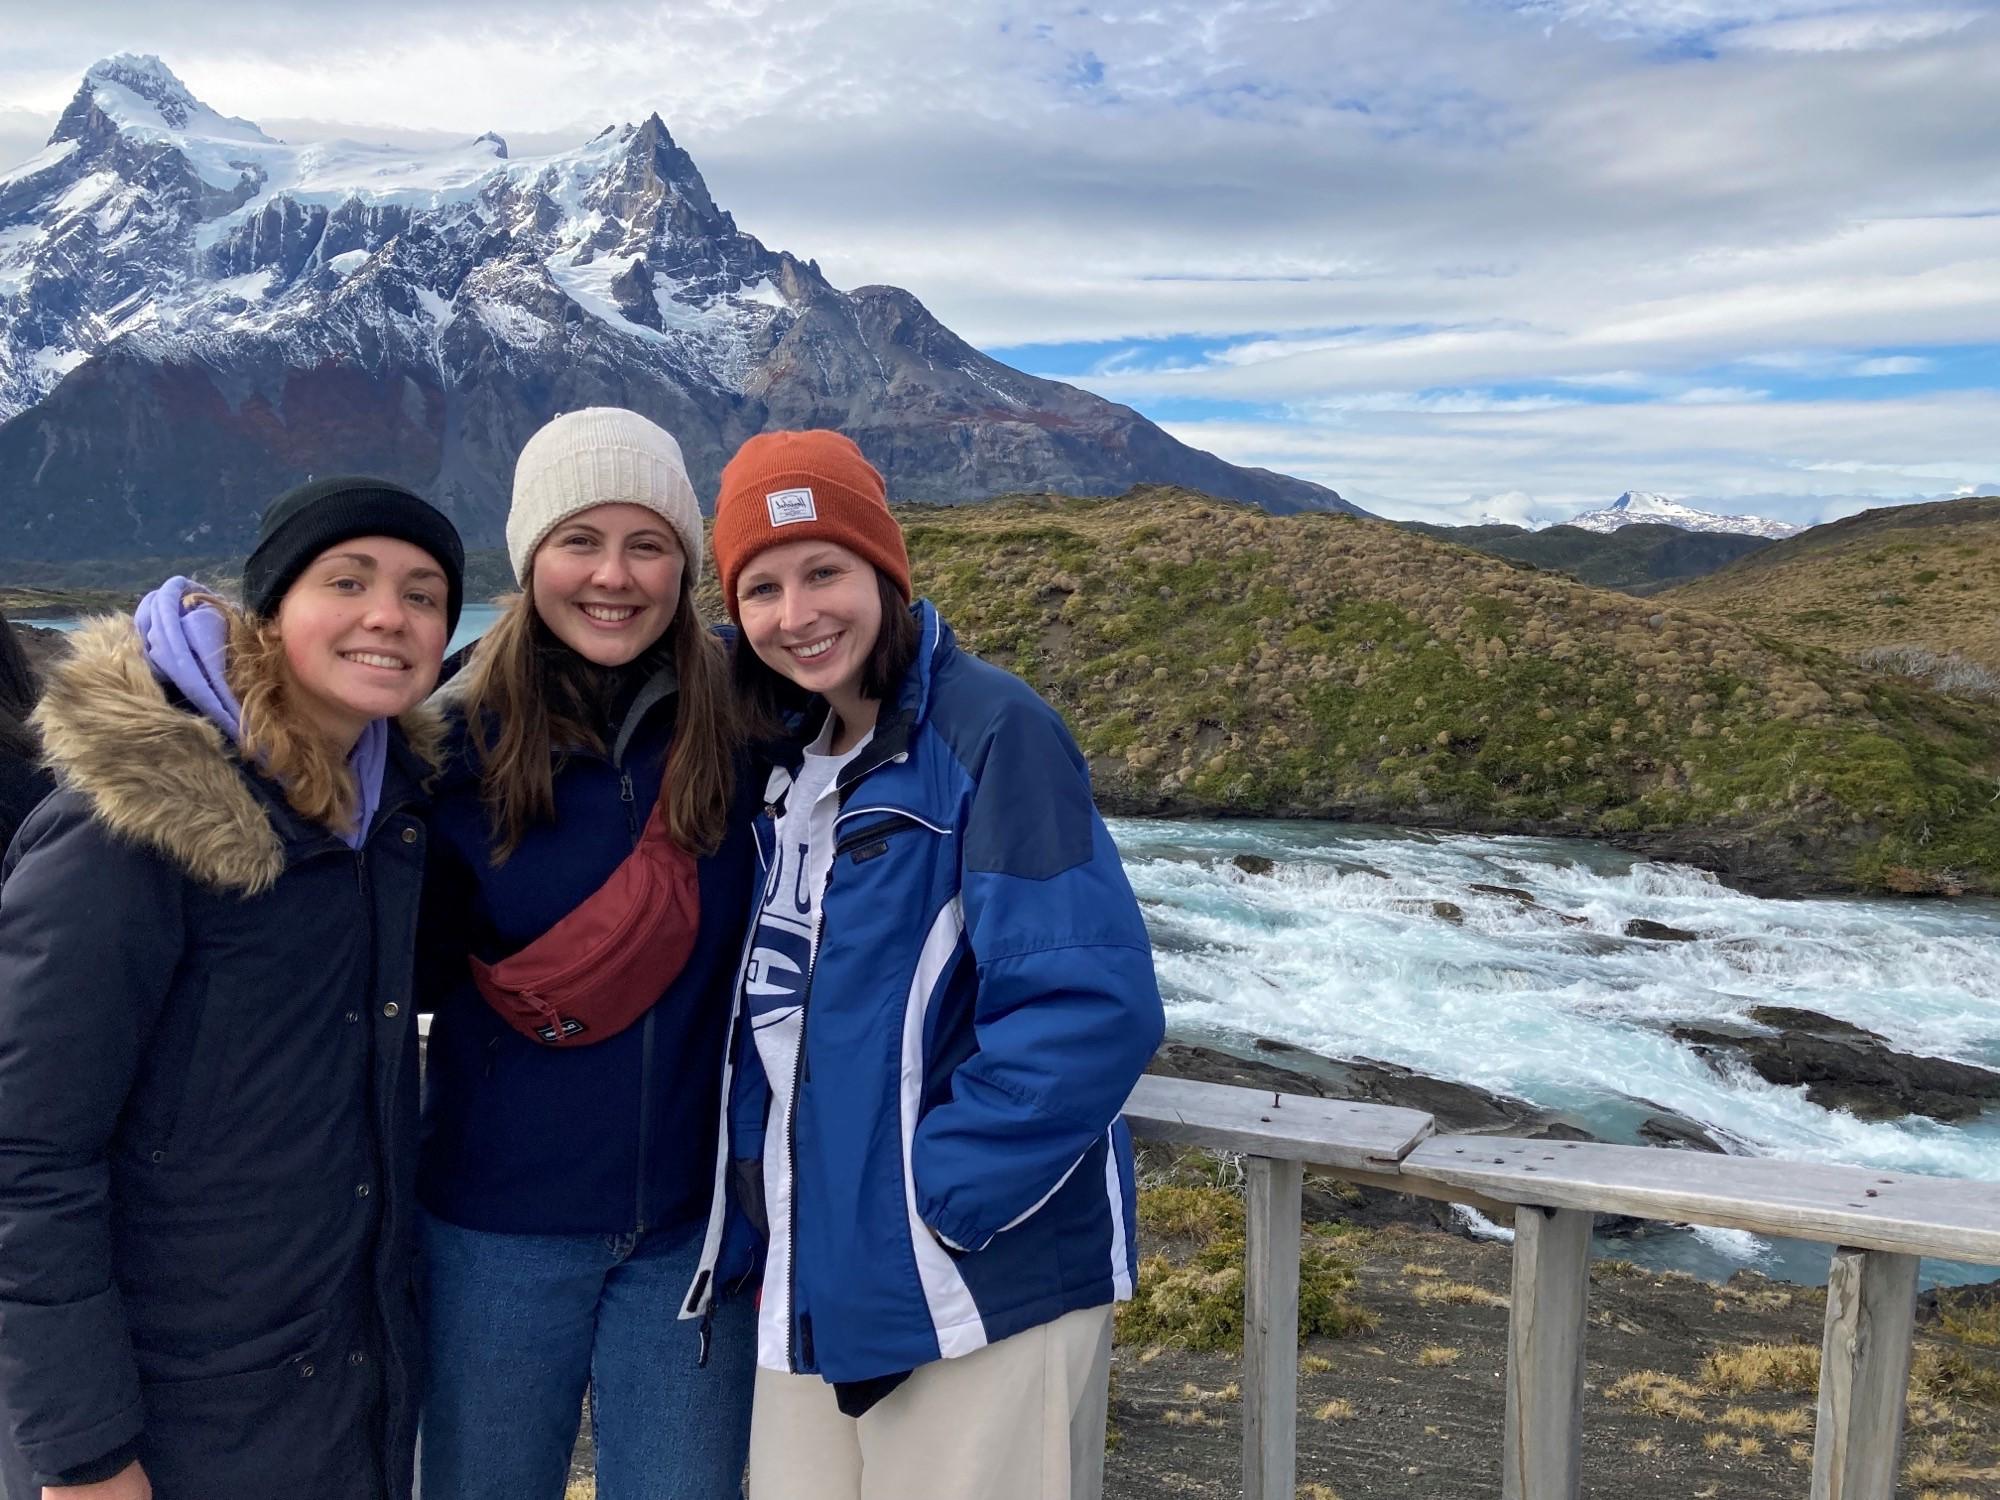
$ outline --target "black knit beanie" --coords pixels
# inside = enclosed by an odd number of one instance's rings
[[[403,540],[429,553],[448,580],[447,633],[455,632],[463,603],[464,553],[458,531],[446,516],[412,492],[392,482],[368,477],[343,476],[312,481],[277,498],[262,515],[258,540],[243,569],[243,604],[253,614],[267,618],[275,613],[286,591],[311,561],[334,544],[357,537],[377,535]]]

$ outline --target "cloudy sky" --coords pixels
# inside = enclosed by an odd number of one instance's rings
[[[331,134],[412,141],[500,130],[518,157],[580,142],[606,124],[659,112],[742,226],[773,246],[816,258],[835,284],[907,286],[959,333],[1010,363],[1127,401],[1200,447],[1319,480],[1382,514],[1440,519],[1566,515],[1636,487],[1719,508],[1814,521],[1901,499],[2000,490],[2000,0],[1121,0],[1032,11],[1003,0],[679,0],[673,7],[507,0],[353,0],[215,7],[133,0],[51,6],[0,0],[0,168],[38,149],[89,63],[116,50],[158,53],[207,103],[295,141]]]

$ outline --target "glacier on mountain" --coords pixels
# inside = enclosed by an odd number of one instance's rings
[[[1013,489],[1112,494],[1142,480],[1176,483],[1277,509],[1353,509],[1325,486],[1234,465],[1180,443],[1128,407],[1005,366],[960,341],[907,292],[886,285],[837,290],[811,261],[770,249],[737,227],[659,118],[609,127],[571,151],[517,159],[495,133],[426,151],[345,140],[292,144],[204,105],[157,58],[120,55],[91,67],[44,151],[0,177],[0,535],[14,554],[91,556],[241,540],[263,499],[301,473],[367,468],[416,485],[452,512],[475,542],[497,536],[518,446],[550,415],[586,404],[631,405],[675,431],[702,492],[743,438],[771,428],[838,427],[854,435],[903,497],[959,502]]]
[[[1610,533],[1630,524],[1662,524],[1697,532],[1741,534],[1779,539],[1798,534],[1804,527],[1760,517],[1717,514],[1687,506],[1662,495],[1639,491],[1626,491],[1608,507],[1569,518],[1559,523],[1598,533]]]

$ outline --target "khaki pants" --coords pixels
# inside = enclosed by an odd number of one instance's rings
[[[749,1500],[1100,1500],[1111,1340],[1111,1307],[1079,1310],[970,1354],[927,1364],[858,1420],[839,1413],[833,1387],[820,1378],[762,1369],[757,1370],[750,1447]]]

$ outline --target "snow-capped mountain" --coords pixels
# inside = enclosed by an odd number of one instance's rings
[[[452,512],[475,545],[497,539],[518,447],[550,415],[587,404],[624,404],[656,418],[680,439],[699,491],[711,494],[721,465],[744,437],[773,428],[837,426],[858,440],[901,498],[961,501],[1019,489],[1112,494],[1140,480],[1173,482],[1282,510],[1351,507],[1324,486],[1236,466],[1178,442],[1130,409],[987,359],[894,286],[835,290],[817,268],[739,231],[657,115],[553,156],[514,161],[497,135],[428,153],[343,140],[292,145],[203,105],[157,58],[120,55],[93,66],[43,152],[0,176],[0,551],[27,558],[224,552],[245,545],[262,502],[306,473],[373,471],[411,482]]]
[[[1732,533],[1779,539],[1797,535],[1804,527],[1759,517],[1721,515],[1686,506],[1659,494],[1627,491],[1606,508],[1571,517],[1560,523],[1603,534],[1637,523],[1663,524],[1695,532]]]

